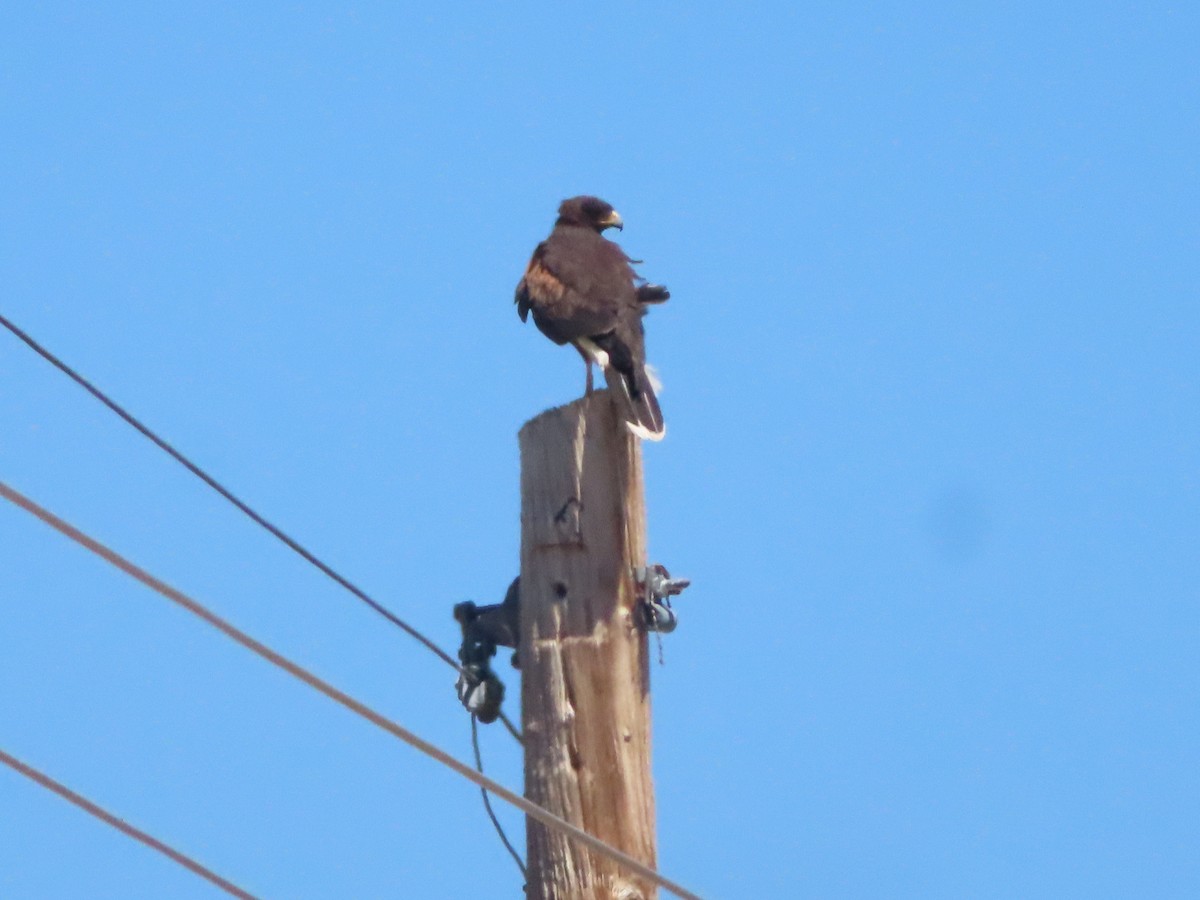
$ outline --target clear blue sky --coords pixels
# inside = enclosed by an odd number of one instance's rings
[[[653,679],[661,867],[675,879],[712,897],[1193,897],[1200,894],[1200,458],[1199,13],[1184,3],[633,5],[389,5],[45,4],[10,7],[0,37],[0,308],[399,613],[452,649],[454,602],[498,600],[518,567],[518,426],[581,390],[581,362],[517,320],[511,290],[563,196],[595,192],[624,214],[623,244],[674,297],[648,319],[650,355],[664,378],[668,439],[645,449],[652,557],[695,580]],[[468,784],[278,673],[11,507],[0,508],[0,744],[259,894],[287,898],[519,896],[519,881]],[[0,476],[274,646],[465,759],[469,731],[444,665],[306,566],[10,337],[0,333]],[[7,898],[213,897],[206,884],[3,769],[0,773],[0,894]],[[520,758],[506,734],[486,731],[488,770],[519,787]]]

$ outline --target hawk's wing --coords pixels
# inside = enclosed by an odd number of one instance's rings
[[[609,332],[616,327],[633,290],[632,271],[624,260],[615,256],[619,248],[595,234],[565,234],[556,229],[550,238],[538,245],[516,290],[515,299],[522,321],[531,312],[539,329],[558,344]]]

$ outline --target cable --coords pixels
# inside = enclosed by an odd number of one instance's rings
[[[173,458],[238,509],[308,562],[379,614],[414,638],[446,663],[467,677],[471,678],[453,658],[430,639],[374,599],[249,506],[197,465],[154,432],[79,373],[52,353],[1,313],[0,323],[35,352],[70,378],[136,430]],[[514,738],[521,742],[521,734],[502,712],[500,718]]]
[[[200,618],[239,644],[287,672],[324,695],[454,771],[478,786],[489,791],[543,824],[559,831],[642,877],[687,900],[701,899],[643,863],[503,786],[323,680],[230,624],[191,598],[160,580],[0,481],[0,495],[143,584]]]
[[[527,869],[524,862],[509,840],[491,805],[489,796],[486,789],[481,788],[481,794],[486,812],[502,842],[520,870],[523,878],[527,880]],[[484,774],[482,759],[478,739],[477,717],[472,713],[471,718],[471,733],[476,769],[480,774]]]
[[[523,738],[522,734],[503,712],[499,712],[499,718],[506,729],[518,743],[523,745]]]
[[[0,761],[45,788],[53,792],[128,836],[159,852],[233,896],[246,900],[257,900],[253,896],[194,860],[115,816],[41,772],[0,750]]]

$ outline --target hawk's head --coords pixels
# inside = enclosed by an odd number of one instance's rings
[[[588,227],[602,233],[606,228],[613,227],[623,229],[622,219],[610,204],[596,197],[584,195],[571,198],[563,201],[558,210],[559,214],[557,224],[563,224]]]

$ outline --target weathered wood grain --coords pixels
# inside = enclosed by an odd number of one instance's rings
[[[526,797],[651,866],[656,865],[655,811],[651,768],[649,671],[646,636],[635,624],[633,567],[645,564],[645,520],[640,445],[616,419],[607,391],[546,412],[521,429],[521,658]],[[656,897],[654,887],[532,820],[527,821],[529,897],[627,900]]]

